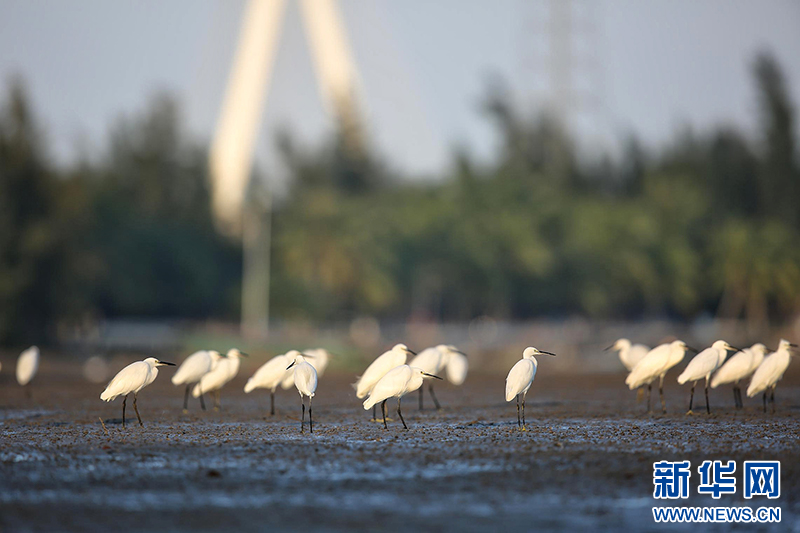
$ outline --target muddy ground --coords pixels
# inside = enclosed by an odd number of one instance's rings
[[[181,414],[182,391],[169,384],[170,369],[140,395],[139,407],[146,426],[139,428],[129,401],[127,430],[121,426],[121,401],[105,404],[97,398],[104,386],[91,385],[64,366],[46,369],[35,379],[30,400],[4,369],[0,381],[0,531],[150,531],[419,530],[432,531],[541,530],[654,530],[677,529],[652,522],[653,461],[664,459],[693,461],[690,505],[780,505],[783,523],[770,526],[739,525],[740,530],[800,531],[800,374],[787,376],[777,394],[778,414],[763,416],[759,401],[746,399],[746,410],[735,414],[730,388],[711,391],[712,415],[684,416],[689,392],[670,381],[667,388],[668,415],[647,415],[617,375],[571,377],[540,372],[528,400],[528,432],[517,430],[515,406],[502,401],[504,376],[472,375],[460,389],[442,383],[436,388],[444,410],[418,410],[416,394],[403,400],[408,432],[393,420],[388,431],[373,422],[355,399],[347,376],[325,375],[314,403],[314,435],[299,433],[300,399],[294,390],[277,392],[278,415],[267,417],[268,393],[243,394],[244,374],[223,391],[221,412],[203,412],[191,402],[189,415]],[[778,500],[743,500],[740,480],[736,494],[716,501],[696,494],[697,465],[705,459],[736,459],[738,476],[744,460],[777,459],[782,460],[782,497]]]

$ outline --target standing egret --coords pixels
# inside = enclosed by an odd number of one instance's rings
[[[526,395],[532,384],[538,367],[538,363],[534,356],[537,355],[546,355],[555,356],[556,354],[550,352],[542,351],[534,347],[527,347],[523,352],[523,357],[512,367],[506,379],[505,398],[508,403],[516,397],[517,401],[518,426],[522,431],[526,431],[525,418],[524,411]],[[520,395],[522,395],[522,416],[520,421]]]
[[[409,354],[414,356],[417,354],[409,350],[405,344],[399,343],[378,357],[371,363],[353,386],[356,390],[356,395],[358,399],[362,399],[367,396],[378,381],[389,371],[405,363]],[[375,411],[373,405],[373,420],[375,420]]]
[[[138,411],[137,402],[138,392],[155,380],[158,374],[158,366],[175,366],[175,364],[170,362],[160,361],[153,357],[149,357],[144,360],[132,363],[124,368],[113,378],[104,391],[100,394],[100,399],[108,402],[112,401],[119,396],[123,396],[122,422],[123,428],[126,426],[125,415],[126,403],[128,394],[134,393],[134,407],[140,426],[144,426]]]
[[[219,412],[220,406],[221,388],[230,381],[237,375],[241,362],[241,358],[249,355],[235,348],[229,350],[224,358],[217,363],[216,367],[202,377],[192,390],[193,397],[197,398],[208,392],[213,392],[215,401],[214,410]]]
[[[790,349],[798,346],[786,340],[782,339],[779,345],[778,350],[767,357],[756,370],[753,376],[746,392],[749,397],[753,397],[760,392],[763,392],[763,398],[764,412],[766,412],[767,396],[767,391],[771,389],[770,401],[772,405],[773,414],[775,410],[774,399],[774,392],[778,382],[783,376],[790,362],[791,354]]]
[[[701,379],[705,378],[705,394],[707,413],[710,414],[710,409],[708,395],[708,390],[710,377],[725,361],[728,351],[741,351],[723,340],[718,340],[713,343],[712,346],[697,354],[689,363],[682,373],[678,376],[677,380],[679,384],[684,384],[688,381],[692,381],[692,386],[688,414],[692,414],[692,409],[694,390],[697,382]]]
[[[286,368],[294,359],[294,355],[299,352],[293,350],[291,351],[274,357],[258,368],[251,378],[249,378],[244,388],[244,393],[249,393],[258,388],[270,389],[270,415],[275,415],[274,402],[274,394],[277,388],[288,374],[294,373]]]
[[[331,354],[326,350],[321,348],[315,349],[305,350],[302,352],[297,352],[308,358],[307,362],[313,366],[317,372],[318,379],[322,377],[328,365]],[[284,378],[280,384],[283,390],[287,390],[294,386],[293,378],[294,374],[293,372],[287,372]]]
[[[454,385],[459,386],[463,384],[466,378],[468,370],[468,360],[466,354],[452,345],[446,345],[446,350],[444,354],[445,358],[444,367],[446,372],[446,376],[449,382]]]
[[[427,373],[422,369],[403,364],[390,370],[377,382],[371,390],[368,397],[363,404],[365,410],[374,409],[375,405],[380,402],[382,410],[384,428],[388,429],[385,404],[388,399],[394,397],[398,398],[397,413],[403,425],[404,429],[408,429],[401,412],[401,398],[406,394],[420,388],[425,378],[443,379],[441,377]]]
[[[185,385],[185,391],[183,407],[183,413],[188,412],[188,399],[192,386],[200,381],[202,377],[213,369],[224,356],[215,351],[202,350],[195,352],[188,356],[178,368],[171,380],[174,385]],[[202,395],[199,396],[202,410],[206,410]]]
[[[21,386],[27,385],[33,378],[37,372],[39,364],[40,354],[39,348],[36,346],[31,346],[20,354],[17,361],[16,370],[16,379]],[[28,394],[30,397],[30,389],[28,389]]]
[[[632,391],[647,384],[648,388],[647,412],[651,412],[650,405],[652,382],[659,378],[659,390],[662,412],[667,413],[663,393],[663,383],[666,373],[673,367],[682,361],[688,348],[684,341],[676,340],[670,343],[662,344],[652,349],[643,359],[639,361],[627,377],[625,382]]]
[[[605,349],[605,351],[613,350],[618,352],[620,360],[626,369],[630,372],[636,365],[640,361],[650,352],[650,348],[648,346],[641,344],[632,344],[631,341],[625,338],[620,338],[613,344]]]
[[[407,364],[412,367],[418,368],[429,374],[438,375],[444,366],[446,346],[442,345],[434,347],[430,347],[423,350]],[[437,410],[442,409],[435,395],[433,388],[433,384],[429,382],[429,389],[431,397]],[[419,409],[423,411],[423,387],[419,386]]]
[[[741,409],[743,405],[739,381],[751,375],[756,370],[763,360],[768,350],[763,344],[758,343],[749,348],[746,348],[730,357],[718,371],[714,373],[710,385],[712,389],[722,384],[733,383],[733,391],[736,409]]]
[[[310,363],[306,361],[303,355],[293,350],[293,360],[286,370],[294,368],[294,383],[301,397],[302,414],[301,415],[301,434],[303,430],[305,410],[304,396],[309,397],[309,408],[308,406],[310,432],[313,433],[312,402],[316,389],[318,381],[317,371]]]

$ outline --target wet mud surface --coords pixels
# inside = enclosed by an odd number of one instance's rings
[[[800,389],[798,375],[787,376],[777,392],[777,415],[763,415],[759,399],[745,400],[746,411],[735,413],[729,388],[711,391],[712,416],[705,415],[701,390],[695,416],[685,416],[689,390],[670,383],[667,392],[668,415],[648,415],[622,383],[624,376],[537,376],[527,403],[528,432],[517,431],[515,405],[504,403],[502,396],[504,376],[471,376],[462,388],[439,384],[436,391],[444,409],[436,412],[426,394],[426,410],[418,412],[416,393],[403,400],[403,413],[410,429],[405,432],[398,421],[391,421],[387,432],[362,409],[349,385],[349,376],[324,376],[314,402],[315,433],[299,433],[300,400],[295,390],[276,392],[277,416],[268,417],[269,395],[264,390],[244,395],[242,374],[223,391],[221,412],[202,412],[195,400],[186,415],[181,413],[183,390],[170,385],[167,372],[141,393],[138,404],[145,426],[139,427],[129,400],[127,429],[121,426],[121,400],[106,405],[97,398],[103,388],[55,371],[37,378],[30,398],[5,375],[0,387],[0,531],[190,531],[291,531],[305,529],[329,531],[422,530],[661,530],[698,528],[653,523],[653,461],[692,460],[691,498],[680,505],[780,505],[783,519],[781,525],[738,525],[738,530],[800,531]],[[780,459],[782,464],[780,500],[743,500],[740,475],[743,460]],[[705,459],[737,460],[737,494],[716,500],[696,494],[697,466]],[[394,420],[395,402],[389,402]]]

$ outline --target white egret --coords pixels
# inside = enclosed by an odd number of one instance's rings
[[[401,412],[401,400],[403,396],[421,387],[425,378],[443,379],[440,377],[426,372],[422,369],[403,364],[390,370],[372,388],[367,399],[362,403],[365,410],[373,409],[377,403],[381,403],[384,427],[388,429],[385,404],[388,399],[394,397],[398,398],[397,413],[403,425],[404,429],[408,429]]]
[[[175,364],[150,357],[143,360],[132,363],[121,370],[110,382],[100,396],[101,400],[108,402],[112,401],[119,396],[123,396],[122,423],[124,428],[126,424],[125,413],[127,397],[130,393],[134,393],[134,407],[140,426],[144,426],[138,411],[137,402],[138,392],[155,380],[158,374],[158,366],[175,366]]]
[[[614,344],[604,349],[607,351],[612,350],[618,352],[619,358],[626,369],[630,372],[636,365],[640,361],[650,352],[650,348],[648,346],[641,344],[632,344],[630,340],[625,338],[619,338]]]
[[[188,412],[188,397],[193,384],[200,382],[201,378],[212,370],[224,356],[223,356],[216,351],[202,350],[193,353],[186,358],[176,371],[171,380],[174,385],[185,385],[185,391],[183,407],[183,413]],[[205,410],[204,400],[202,395],[199,396],[202,410]]]
[[[768,350],[763,344],[757,343],[749,348],[745,348],[741,351],[728,358],[721,368],[713,374],[710,385],[712,389],[722,384],[733,383],[733,391],[736,409],[741,409],[743,405],[739,381],[748,377],[756,370],[763,360]]]
[[[18,383],[23,386],[27,385],[33,378],[37,372],[40,358],[40,352],[38,346],[31,346],[20,354],[17,361],[16,370],[16,378]]]
[[[407,364],[412,367],[418,368],[429,374],[438,375],[444,367],[447,347],[443,345],[439,345],[435,347],[430,347],[423,350]],[[435,395],[433,388],[433,384],[429,382],[429,389],[431,397],[437,410],[442,409]],[[423,387],[419,386],[419,409],[423,411]]]
[[[446,345],[444,368],[446,372],[446,376],[449,382],[454,385],[459,386],[463,384],[466,378],[468,370],[468,360],[466,354],[452,345]]]
[[[229,350],[224,358],[220,360],[214,368],[202,377],[192,390],[193,397],[197,398],[206,393],[214,392],[215,405],[213,410],[218,411],[220,407],[220,391],[223,386],[229,382],[237,375],[240,365],[242,357],[247,357],[247,354],[235,348]]]
[[[292,354],[293,358],[291,364],[285,369],[288,370],[294,368],[294,383],[301,397],[302,414],[301,415],[301,434],[303,430],[305,410],[304,396],[309,397],[309,408],[308,406],[310,432],[313,433],[312,402],[316,389],[318,381],[317,371],[310,363],[306,361],[304,355],[294,350]]]
[[[301,352],[305,357],[310,358],[306,361],[313,366],[317,372],[318,379],[322,377],[328,365],[331,354],[326,350],[321,348],[315,349],[305,350]],[[291,388],[294,384],[293,377],[293,372],[288,372],[280,384],[282,389],[287,390]]]
[[[692,414],[693,397],[696,384],[699,380],[705,378],[705,394],[707,413],[710,414],[710,409],[708,395],[708,390],[710,377],[725,361],[728,351],[741,351],[723,340],[717,340],[708,348],[697,354],[689,363],[682,373],[678,376],[677,380],[679,384],[684,384],[688,381],[692,381],[692,386],[688,414]]]
[[[625,382],[632,391],[647,384],[648,387],[647,396],[647,409],[650,413],[650,401],[652,384],[655,379],[659,378],[659,390],[662,412],[667,413],[663,393],[663,383],[666,373],[673,367],[682,361],[687,349],[698,351],[688,347],[682,340],[676,340],[670,343],[666,343],[653,348],[643,359],[639,361],[627,377]]]
[[[277,388],[288,374],[294,374],[291,370],[287,370],[287,366],[293,361],[294,353],[299,353],[293,350],[285,354],[277,355],[258,368],[251,378],[249,378],[244,388],[244,393],[249,393],[258,388],[270,389],[270,414],[275,415],[274,402],[274,394]],[[294,379],[292,375],[292,384]]]
[[[650,349],[648,346],[641,344],[632,344],[630,340],[626,338],[620,338],[612,345],[604,349],[604,351],[614,350],[619,352],[619,358],[623,365],[629,372],[649,353]],[[643,388],[639,387],[637,391],[637,402],[640,401],[643,395]]]
[[[371,363],[353,386],[356,390],[356,394],[357,398],[362,399],[367,396],[375,385],[386,373],[395,368],[406,363],[407,358],[409,354],[415,356],[416,353],[408,349],[405,344],[399,343],[378,357]],[[375,420],[375,412],[373,408],[373,420]]]
[[[774,392],[778,382],[782,377],[788,367],[792,355],[790,350],[798,346],[782,338],[777,351],[767,356],[756,370],[746,391],[748,396],[752,398],[759,393],[763,391],[763,398],[764,412],[766,412],[767,396],[767,391],[771,389],[770,401],[772,404],[772,411],[775,412],[774,397]]]
[[[556,354],[550,352],[542,351],[534,347],[527,347],[523,352],[523,357],[510,370],[506,379],[505,396],[506,401],[509,402],[516,397],[517,401],[518,426],[522,431],[526,431],[524,414],[525,400],[527,393],[530,388],[535,377],[538,365],[535,355],[546,355],[555,356]],[[522,417],[520,421],[520,395],[522,395]]]

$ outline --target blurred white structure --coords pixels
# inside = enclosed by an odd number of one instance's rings
[[[213,209],[218,226],[223,232],[243,237],[244,261],[242,300],[242,329],[250,337],[266,336],[268,323],[270,222],[269,215],[271,202],[269,198],[246,205],[245,198],[252,168],[253,156],[284,17],[285,0],[249,0],[244,12],[238,45],[210,153],[210,167],[213,196]],[[336,0],[301,0],[302,12],[323,103],[339,126],[349,150],[359,150],[362,142],[356,105],[357,73]]]

